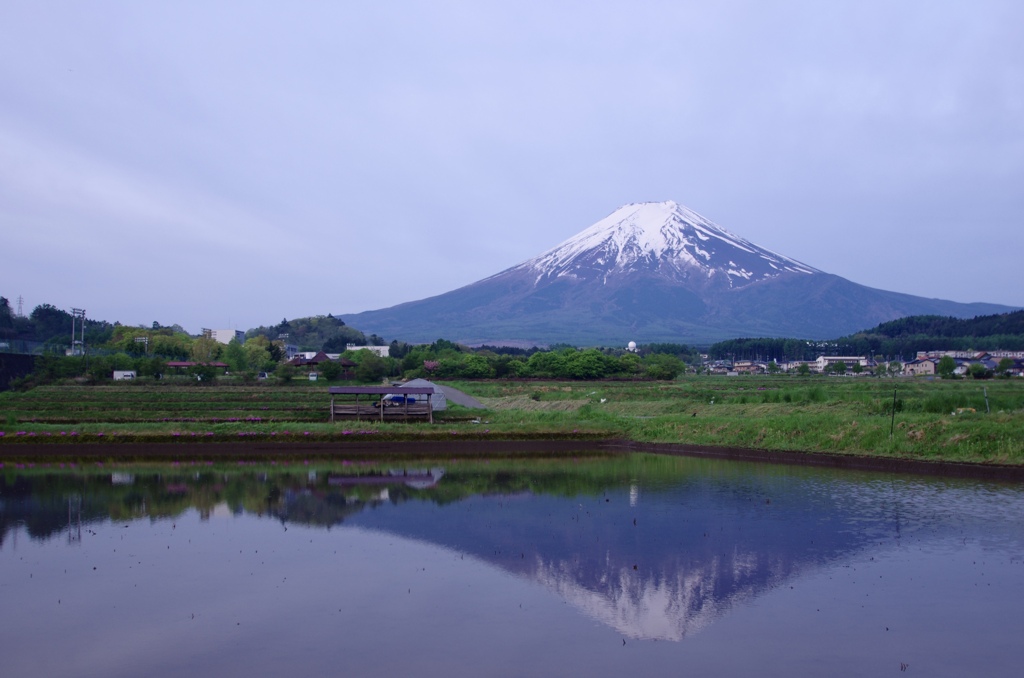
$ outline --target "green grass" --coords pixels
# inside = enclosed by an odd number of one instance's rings
[[[313,441],[491,439],[578,439],[623,438],[645,442],[787,450],[1005,464],[1024,464],[1024,380],[953,381],[881,380],[872,378],[724,377],[687,377],[671,382],[590,382],[470,381],[451,384],[484,402],[487,411],[451,407],[433,426],[421,423],[340,422],[332,425],[326,420],[329,400],[325,385],[219,385],[212,387],[173,385],[50,386],[0,394],[0,455],[22,442],[165,441],[309,440]],[[891,438],[894,387],[896,391],[896,416]],[[991,411],[986,411],[985,390]]]
[[[954,381],[880,380],[872,378],[780,377],[688,377],[669,383],[591,382],[572,383],[468,382],[453,384],[483,400],[499,416],[518,417],[524,424],[558,415],[574,425],[615,430],[623,437],[641,442],[649,442],[886,456],[902,458],[1013,464],[1024,464],[1024,380]],[[896,391],[896,419],[892,420],[894,387]],[[991,411],[986,413],[985,390]]]

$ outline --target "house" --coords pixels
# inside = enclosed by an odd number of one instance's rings
[[[929,357],[921,358],[920,357],[905,364],[903,369],[903,373],[908,376],[934,376],[937,372],[937,366],[939,359],[934,357],[930,358]]]
[[[740,373],[753,374],[763,373],[767,371],[766,364],[748,360],[741,360],[735,362],[733,365],[733,371]]]
[[[311,367],[315,368],[318,364],[329,362],[330,358],[322,351],[317,352],[305,352],[297,354],[290,360],[286,364],[298,367]]]
[[[940,359],[947,356],[959,360],[981,360],[988,356],[986,352],[955,350],[937,350],[933,351],[918,351],[916,357],[919,359],[931,358]]]
[[[711,374],[726,374],[732,370],[732,362],[728,360],[715,360],[704,364]]]
[[[1024,351],[995,350],[987,353],[989,357],[997,361],[1005,358],[1009,358],[1018,361],[1024,360]]]
[[[351,379],[355,377],[353,371],[357,364],[349,360],[341,358],[337,359],[333,359],[323,351],[315,352],[300,353],[284,364],[300,368],[308,368],[312,373],[316,371],[317,367],[325,363],[331,362],[340,364],[342,371],[340,375],[340,379]]]

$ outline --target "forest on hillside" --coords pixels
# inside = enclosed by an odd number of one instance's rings
[[[900,318],[848,336],[826,341],[814,341],[796,338],[739,338],[715,343],[708,348],[709,358],[743,360],[812,360],[821,354],[882,356],[886,360],[911,358],[920,350],[1024,350],[1024,310],[965,319],[930,315]],[[127,326],[100,320],[86,319],[85,340],[91,351],[157,356],[171,360],[214,359],[225,349],[209,346],[177,325]],[[347,345],[386,345],[383,338],[346,325],[340,318],[327,314],[289,320],[248,330],[245,343],[252,341],[272,359],[284,344],[296,345],[301,351],[343,352]],[[14,314],[8,298],[0,297],[0,344],[7,344],[0,350],[62,354],[71,343],[72,314],[45,302],[35,307],[27,317]],[[672,355],[693,365],[698,360],[696,348],[677,344],[652,344],[642,346],[642,353]],[[528,358],[539,348],[525,349],[486,346],[476,349],[461,347],[462,352]],[[393,358],[406,359],[413,346],[394,339],[391,354]],[[559,344],[548,347],[547,351],[556,352],[571,346]]]
[[[28,316],[19,316],[12,310],[9,300],[5,297],[0,296],[0,341],[10,346],[16,343],[35,345],[43,345],[44,351],[54,347],[71,346],[72,313],[46,303],[36,306]],[[85,341],[89,344],[99,344],[110,340],[114,327],[111,323],[85,318]]]
[[[813,341],[791,338],[742,338],[715,343],[709,349],[709,356],[714,359],[759,360],[811,360],[822,354],[881,356],[887,359],[912,359],[918,351],[935,350],[1024,350],[1024,310],[1011,313],[981,316],[968,319],[928,315],[907,317],[887,322],[870,329],[830,341]]]
[[[348,326],[339,318],[328,314],[294,319],[290,321],[286,319],[275,325],[257,327],[246,332],[246,338],[264,336],[273,341],[280,340],[296,346],[302,351],[322,351],[330,353],[344,352],[347,344],[362,345],[385,345],[384,340],[373,333],[368,338],[363,332]]]

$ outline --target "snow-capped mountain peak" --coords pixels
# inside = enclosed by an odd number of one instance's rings
[[[582,279],[601,278],[606,282],[617,274],[647,271],[671,278],[688,278],[696,272],[706,278],[725,276],[731,288],[786,273],[817,274],[817,269],[765,249],[729,232],[693,211],[672,201],[665,202],[628,204],[552,249],[515,268],[532,270],[538,283],[545,279],[568,276]]]

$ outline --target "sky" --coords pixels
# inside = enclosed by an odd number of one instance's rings
[[[629,202],[674,200],[759,245],[870,287],[951,300],[1024,306],[1024,3],[1017,1],[885,1],[453,2],[20,2],[0,0],[0,294],[30,310],[39,303],[87,309],[88,317],[131,324],[177,323],[194,333],[205,327],[243,330],[305,315],[355,313],[437,295],[480,280],[546,251]]]

